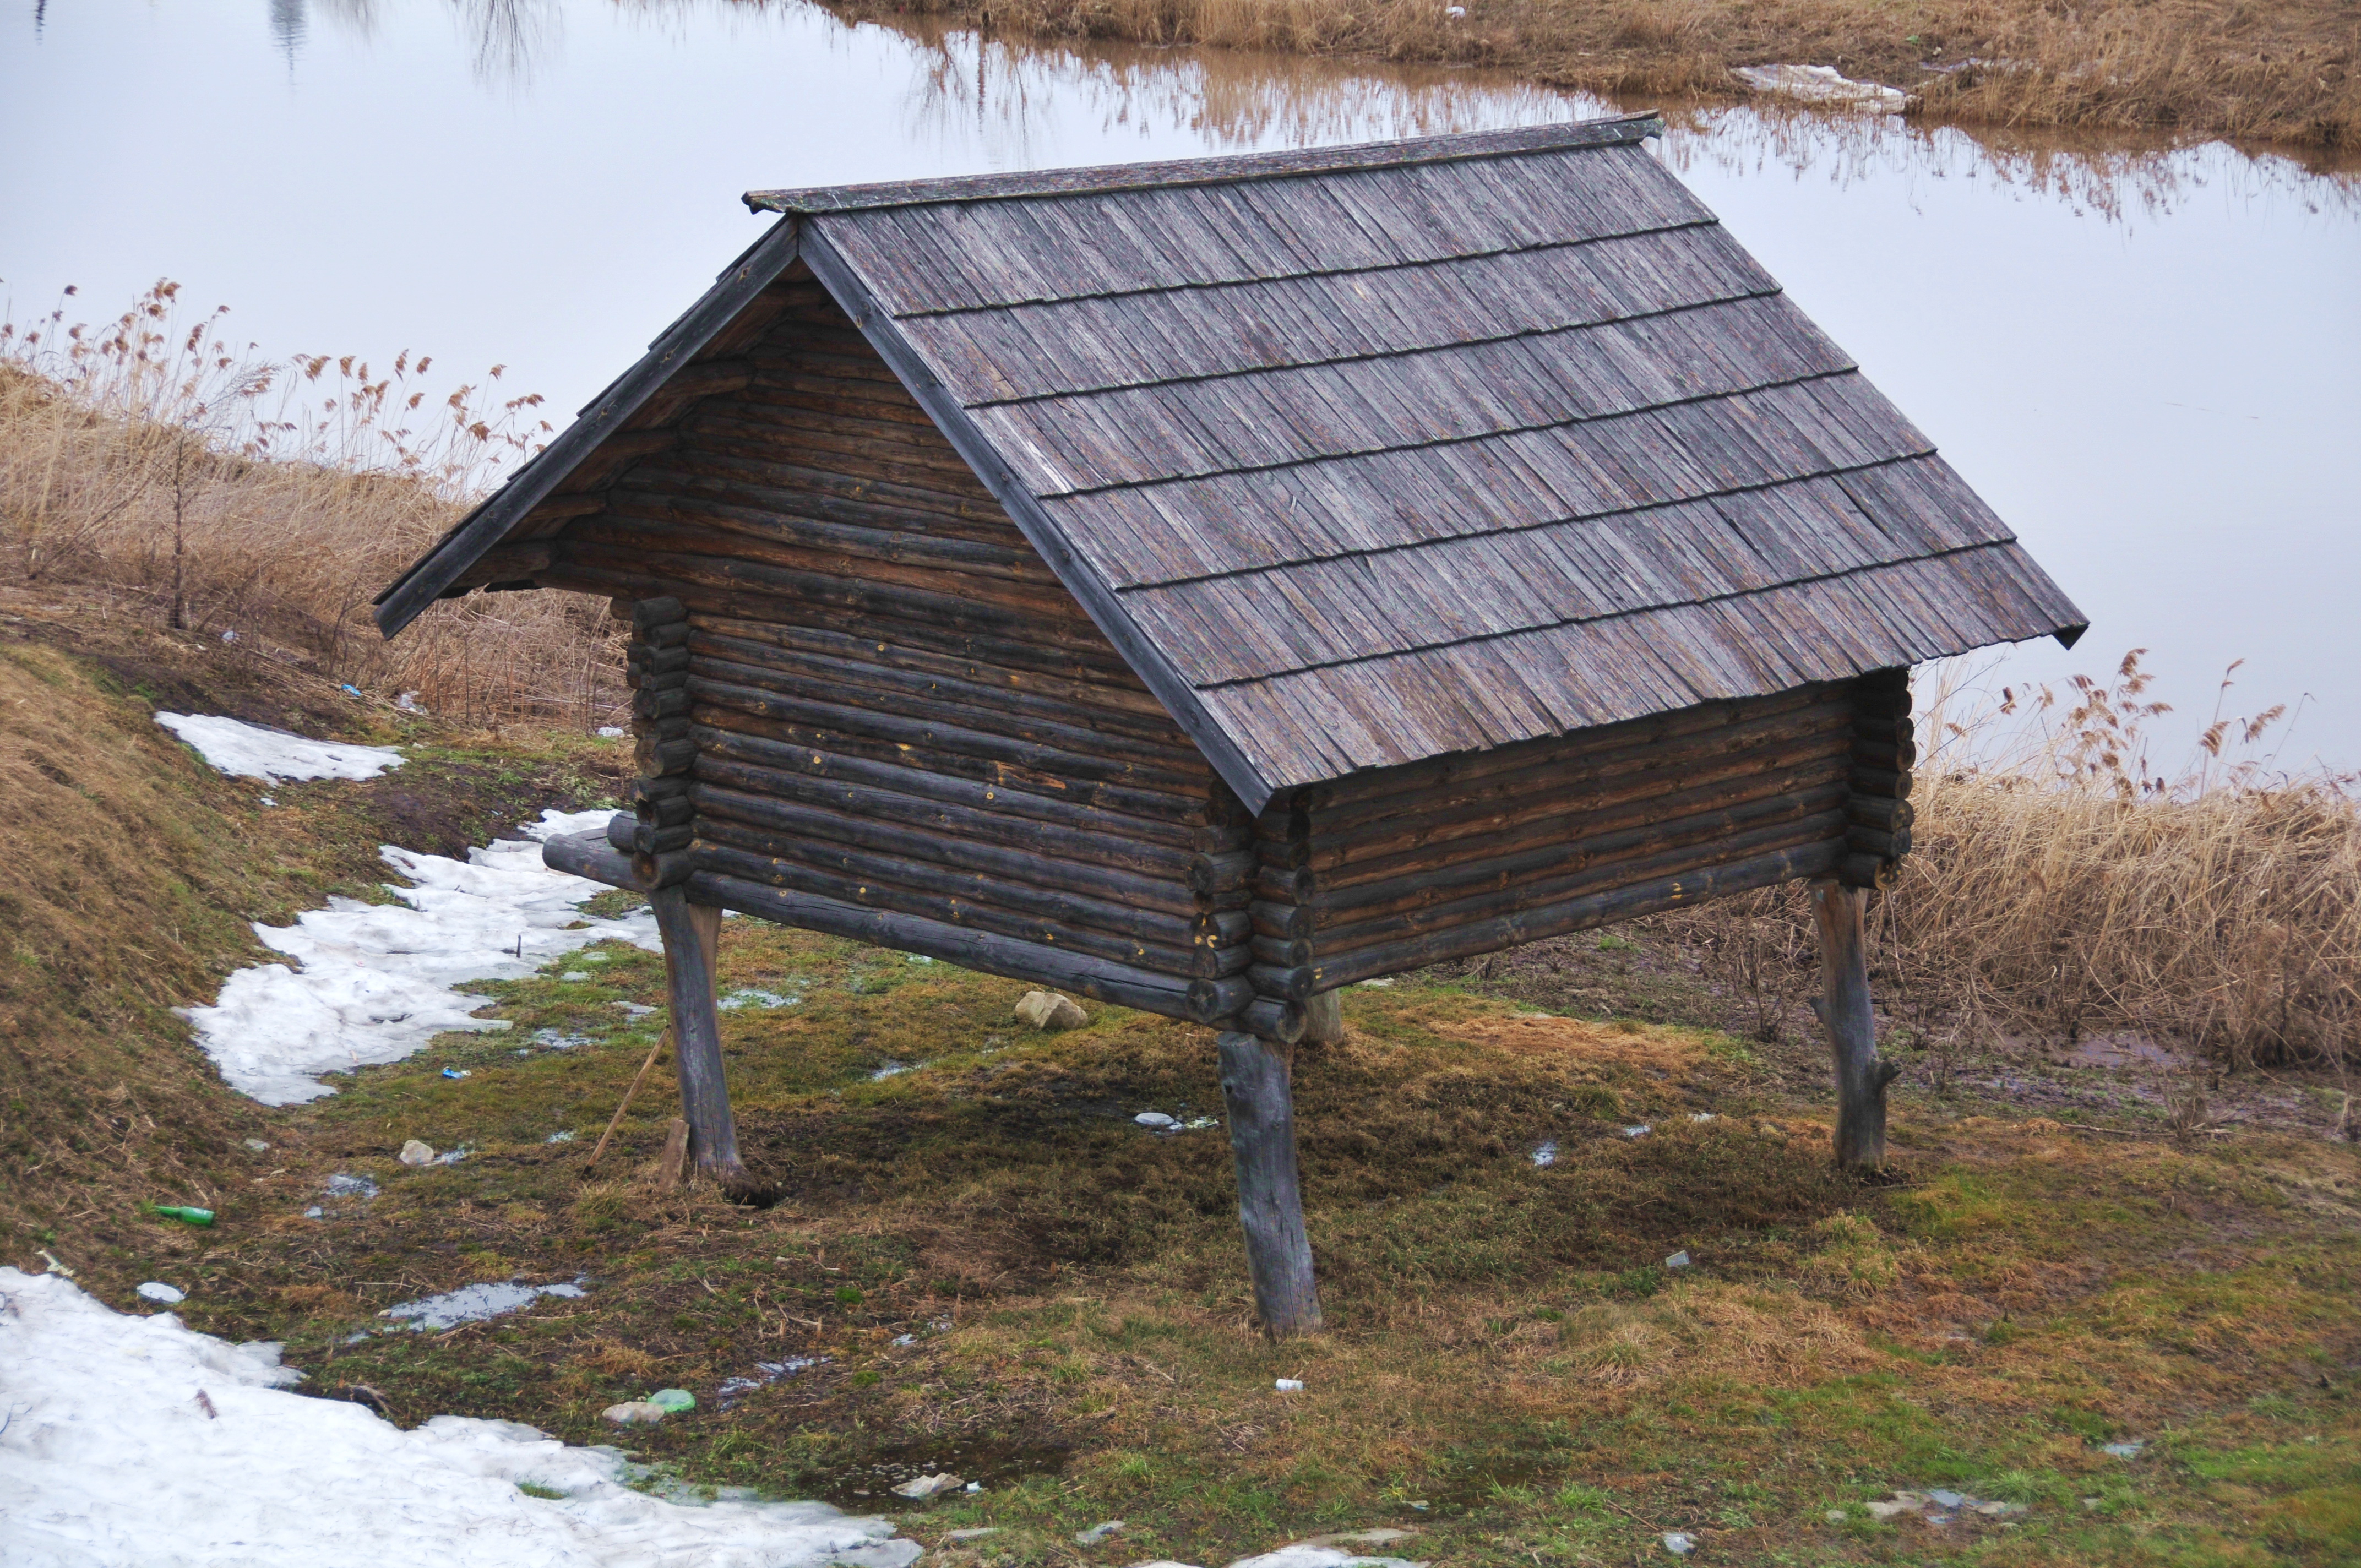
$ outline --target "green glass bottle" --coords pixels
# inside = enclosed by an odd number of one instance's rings
[[[149,1205],[149,1212],[159,1217],[179,1220],[194,1226],[210,1227],[214,1223],[214,1212],[209,1209],[183,1206]]]

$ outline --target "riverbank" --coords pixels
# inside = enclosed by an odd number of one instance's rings
[[[829,9],[849,20],[924,16],[1022,36],[1311,53],[1508,69],[1545,85],[1623,96],[1726,99],[1745,95],[1734,68],[1777,63],[1831,66],[1849,78],[1890,85],[1912,95],[1913,112],[1930,119],[1984,126],[2230,137],[2328,149],[2361,142],[2361,16],[2335,0],[2296,0],[2263,6],[2247,0],[2101,0],[2077,6],[1971,0],[1621,0],[1600,5],[1565,0],[1467,0],[1465,5],[1409,0],[1358,6],[1343,0],[829,0]]]

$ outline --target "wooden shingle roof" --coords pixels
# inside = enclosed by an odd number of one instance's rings
[[[1636,117],[1335,150],[748,196],[796,226],[757,271],[800,257],[832,291],[1120,649],[1250,803],[1283,787],[2052,634],[2071,642],[2085,620],[1952,469],[1642,144],[1656,122]],[[466,562],[388,591],[403,620]],[[440,552],[479,554],[511,530],[465,522]]]

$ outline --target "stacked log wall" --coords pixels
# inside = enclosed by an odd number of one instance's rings
[[[695,897],[1178,1016],[1225,1018],[1252,999],[1247,898],[1253,828],[1245,810],[822,289],[799,272],[774,288],[774,322],[679,422],[671,440],[620,476],[602,510],[567,524],[539,581],[637,599],[675,598],[687,610],[679,725],[695,751],[686,769]]]
[[[1255,917],[1257,992],[1292,1001],[1352,983],[1799,877],[1830,874],[1846,859],[1861,770],[1855,765],[1863,683],[1839,681],[1758,699],[1712,704],[1544,740],[1392,769],[1293,792],[1257,818]]]

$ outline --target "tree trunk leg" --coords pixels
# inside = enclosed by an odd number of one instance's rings
[[[1886,1089],[1900,1069],[1877,1058],[1863,921],[1870,890],[1825,880],[1813,883],[1811,892],[1821,959],[1823,994],[1812,1002],[1832,1045],[1839,1103],[1833,1151],[1840,1168],[1866,1170],[1882,1168],[1885,1159]]]
[[[719,1039],[716,976],[720,909],[689,905],[680,886],[658,888],[649,895],[664,945],[669,1003],[683,1116],[690,1127],[690,1154],[697,1176],[715,1179],[732,1190],[747,1184],[728,1095]]]
[[[1257,1311],[1266,1332],[1274,1338],[1320,1330],[1322,1323],[1312,1255],[1302,1217],[1290,1090],[1291,1047],[1244,1033],[1223,1033],[1218,1039],[1221,1086],[1224,1096],[1239,1192],[1239,1207]]]
[[[1344,1039],[1344,1026],[1341,1011],[1341,992],[1328,991],[1311,997],[1305,1002],[1305,1028],[1301,1042],[1313,1044],[1338,1044]]]

